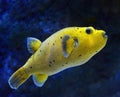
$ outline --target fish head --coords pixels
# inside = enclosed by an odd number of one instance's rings
[[[79,43],[80,41],[79,48],[85,55],[87,53],[89,56],[94,55],[100,51],[102,49],[103,49],[106,44],[108,37],[105,31],[103,30],[98,30],[92,27],[82,27],[77,30],[80,32],[80,33],[78,37],[79,37]]]

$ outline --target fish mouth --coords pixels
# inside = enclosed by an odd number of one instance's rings
[[[108,36],[105,31],[104,33],[103,31],[102,35],[104,38],[108,38]]]

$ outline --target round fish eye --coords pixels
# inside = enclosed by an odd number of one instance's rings
[[[91,28],[87,28],[86,31],[87,34],[91,34],[92,33],[92,29]]]

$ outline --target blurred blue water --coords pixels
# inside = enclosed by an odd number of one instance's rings
[[[119,55],[120,49],[120,19],[119,20],[120,12],[120,8],[119,4],[120,4],[119,0],[113,1],[103,0],[99,1],[93,0],[90,3],[89,0],[30,0],[0,0],[0,59],[0,97],[34,97],[32,96],[39,97],[120,97],[120,53]],[[109,39],[106,47],[98,54],[94,57],[87,63],[85,65],[69,69],[66,70],[58,74],[54,75],[50,77],[42,88],[39,88],[34,85],[31,78],[17,90],[12,90],[9,86],[7,81],[11,74],[16,71],[19,67],[23,65],[30,56],[27,50],[26,43],[26,38],[30,36],[38,38],[43,41],[48,37],[55,32],[60,29],[69,26],[93,26],[98,29],[104,29],[107,33],[109,35]]]

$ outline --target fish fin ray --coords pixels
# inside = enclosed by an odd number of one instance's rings
[[[22,67],[16,71],[9,79],[8,82],[10,86],[12,89],[16,89],[26,81],[30,76],[30,75],[26,73],[25,69]]]

